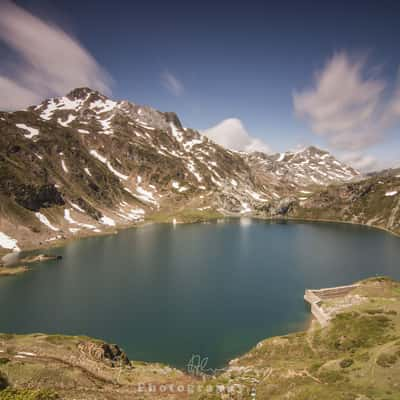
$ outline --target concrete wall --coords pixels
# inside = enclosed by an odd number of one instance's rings
[[[323,300],[325,300],[344,296],[359,286],[360,285],[348,285],[346,286],[341,286],[337,287],[320,289],[316,290],[306,290],[305,293],[304,298],[311,306],[311,311],[314,316],[323,328],[325,326],[330,322],[331,316],[325,313],[322,308],[322,304]]]

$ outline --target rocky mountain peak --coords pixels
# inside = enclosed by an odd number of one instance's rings
[[[319,155],[330,154],[326,151],[321,149],[316,147],[317,146],[310,145],[312,146],[309,146],[302,152],[314,155]]]
[[[264,180],[271,181],[280,181],[284,180],[298,186],[318,185],[322,186],[334,183],[351,181],[360,175],[358,171],[342,163],[329,153],[314,146],[310,146],[295,152],[291,151],[283,153],[271,154],[253,153],[248,156],[248,161],[254,172]]]
[[[98,98],[99,99],[107,99],[107,97],[99,92],[90,88],[86,87],[79,87],[81,88],[76,88],[70,91],[66,96],[67,97],[72,100],[81,99],[85,99],[89,96]]]

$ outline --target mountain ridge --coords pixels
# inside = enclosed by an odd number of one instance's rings
[[[275,154],[237,152],[224,148],[193,129],[183,127],[176,113],[159,111],[151,107],[123,101],[116,101],[88,88],[76,88],[65,96],[47,99],[38,105],[17,112],[0,112],[0,200],[0,249],[12,250],[42,246],[83,235],[100,234],[149,220],[185,222],[226,215],[247,215],[271,218],[287,218],[300,216],[327,204],[316,200],[315,194],[342,185],[360,185],[365,179],[359,172],[335,159],[330,153],[311,146],[301,151]],[[392,222],[389,230],[398,231],[398,217],[396,210],[395,216],[381,217],[379,224]],[[338,200],[347,192],[338,190]],[[366,216],[366,223],[378,216]]]

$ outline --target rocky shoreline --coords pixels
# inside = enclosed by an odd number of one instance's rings
[[[43,254],[39,254],[37,255],[33,255],[24,257],[20,259],[16,259],[13,263],[4,263],[0,262],[0,276],[12,276],[22,274],[31,270],[26,265],[45,262],[50,261],[58,261],[62,259],[62,256]]]
[[[11,267],[4,267],[0,266],[0,276],[13,276],[17,275],[22,274],[29,271],[30,270],[29,268],[25,266]]]
[[[285,221],[289,222],[330,223],[348,224],[362,226],[383,231],[395,236],[400,237],[400,232],[391,230],[379,225],[372,225],[359,222],[321,218],[313,218],[289,216],[270,217],[263,215],[243,215],[231,213],[223,215],[208,217],[206,213],[200,220],[187,221],[179,221],[179,224],[188,224],[210,222],[219,219],[233,219],[248,218],[274,222]],[[73,237],[62,239],[52,242],[33,244],[32,245],[21,249],[23,252],[27,252],[39,250],[44,250],[64,246],[72,241],[98,236],[115,235],[121,230],[138,228],[155,223],[173,223],[173,221],[167,220],[163,221],[159,219],[155,221],[150,219],[144,221],[139,224],[136,223],[117,226],[112,230],[105,231],[100,234],[88,232],[83,235],[78,234]],[[15,252],[8,252],[4,251],[0,251],[0,268],[4,267],[4,258],[10,255],[15,255]],[[38,259],[38,260],[34,262],[47,261]],[[29,263],[29,261],[20,260],[22,262]]]

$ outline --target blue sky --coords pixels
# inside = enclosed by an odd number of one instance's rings
[[[238,4],[228,1],[185,2],[181,1],[156,2],[130,1],[75,1],[25,0],[12,3],[4,1],[7,7],[16,6],[8,20],[15,18],[13,32],[0,22],[0,75],[7,77],[7,88],[11,95],[17,84],[27,100],[61,93],[64,89],[87,83],[110,92],[112,97],[150,105],[158,109],[176,111],[185,125],[202,130],[218,125],[219,129],[212,132],[216,139],[228,135],[233,147],[238,146],[234,135],[248,135],[248,144],[252,150],[261,142],[272,151],[282,151],[312,144],[331,150],[335,154],[359,167],[366,169],[388,166],[400,161],[400,89],[397,94],[400,57],[397,41],[400,36],[400,3],[396,1],[340,1],[330,2],[286,1],[272,2],[250,1]],[[68,79],[57,77],[62,81],[46,88],[30,83],[40,78],[26,79],[31,76],[30,68],[38,62],[25,46],[15,40],[18,26],[31,26],[39,32],[37,47],[50,36],[35,22],[40,21],[51,29],[62,30],[72,40],[60,39],[60,45],[48,46],[40,52],[52,54],[45,60],[61,70],[76,71],[76,75],[67,73]],[[61,64],[56,64],[64,44],[69,58]],[[71,42],[82,47],[82,54],[72,47]],[[23,64],[17,76],[13,66]],[[18,11],[30,13],[36,20],[31,19]],[[325,111],[334,104],[336,109],[330,113]],[[217,125],[229,118],[231,124]]]

